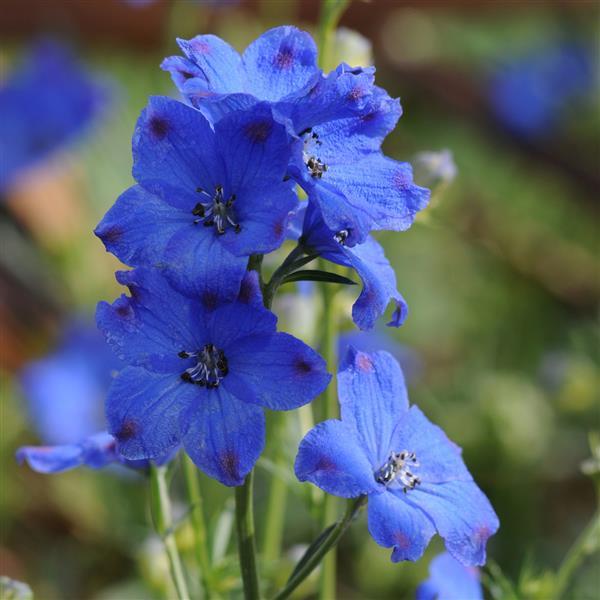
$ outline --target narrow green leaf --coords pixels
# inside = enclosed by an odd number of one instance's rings
[[[291,282],[304,281],[312,281],[332,283],[347,285],[356,285],[356,282],[346,277],[334,273],[318,270],[299,270],[288,275],[283,279],[282,284]]]

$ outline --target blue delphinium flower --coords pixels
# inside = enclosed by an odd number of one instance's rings
[[[298,205],[292,182],[284,180],[289,154],[288,137],[283,126],[273,121],[269,106],[260,103],[249,110],[230,113],[217,124],[214,131],[199,111],[174,100],[163,97],[153,97],[139,119],[133,139],[134,176],[138,184],[125,191],[106,215],[95,231],[110,252],[130,266],[161,266],[177,288],[185,292],[209,294],[232,300],[237,294],[250,254],[271,252],[283,242],[290,212]]]
[[[419,560],[435,531],[444,538],[447,550],[464,565],[484,565],[486,540],[499,528],[498,520],[488,500],[472,479],[462,460],[460,448],[451,442],[440,428],[430,423],[417,406],[409,407],[403,376],[398,363],[386,352],[367,354],[350,349],[341,367],[338,379],[338,388],[341,410],[341,420],[330,420],[319,424],[306,435],[300,445],[295,467],[296,474],[300,481],[309,481],[331,494],[348,498],[368,495],[368,524],[370,533],[378,544],[393,548],[392,561]]]
[[[19,463],[27,462],[32,469],[40,473],[49,474],[62,472],[83,466],[93,469],[101,469],[112,464],[117,464],[136,469],[146,469],[149,465],[149,460],[128,460],[119,453],[116,439],[105,431],[88,436],[78,443],[49,446],[24,446],[17,450],[16,457]],[[152,462],[159,465],[163,464],[172,459],[176,452],[175,450]]]
[[[484,600],[478,569],[462,565],[449,554],[445,552],[432,559],[429,568],[430,577],[417,588],[416,595],[416,600]]]
[[[83,133],[106,103],[108,96],[106,87],[97,81],[77,63],[74,56],[64,47],[56,42],[44,41],[34,46],[21,65],[17,66],[4,84],[0,88],[0,155],[2,159],[0,167],[0,192],[5,192],[23,170],[47,158],[54,152],[75,139]]]
[[[354,304],[352,310],[353,319],[360,329],[369,329],[373,327],[377,319],[383,315],[390,301],[394,302],[396,308],[388,325],[399,327],[404,321],[408,312],[407,304],[396,288],[396,279],[394,271],[386,258],[382,246],[370,235],[363,243],[350,247],[346,246],[346,236],[332,232],[325,224],[318,208],[313,204],[309,204],[305,210],[298,211],[291,224],[290,231],[291,235],[298,235],[298,222],[303,222],[299,242],[308,254],[317,254],[333,263],[353,268],[363,282],[363,290]]]
[[[517,134],[526,137],[537,137],[551,134],[564,114],[566,108],[572,106],[572,102],[592,89],[594,84],[594,63],[591,51],[583,46],[575,44],[558,44],[537,49],[524,56],[515,58],[498,68],[491,78],[488,89],[489,102],[497,118],[508,128]]]
[[[105,427],[103,413],[103,402],[113,374],[119,368],[120,363],[97,330],[80,322],[73,322],[66,327],[56,350],[50,354],[27,364],[20,372],[19,378],[25,399],[30,421],[42,441],[46,444],[73,444]]]
[[[325,388],[330,379],[323,359],[303,342],[285,333],[276,333],[276,316],[263,307],[256,272],[250,272],[244,277],[239,296],[234,302],[222,303],[215,298],[185,296],[174,290],[162,275],[150,268],[117,273],[118,281],[129,287],[131,296],[122,296],[112,304],[100,303],[97,312],[98,325],[121,359],[128,365],[113,382],[107,398],[107,415],[110,432],[118,439],[120,452],[129,459],[155,458],[181,443],[197,466],[226,485],[240,485],[262,452],[265,434],[264,407],[274,410],[292,409],[309,402]]]
[[[394,127],[401,113],[399,101],[391,98],[384,90],[374,85],[374,68],[352,68],[344,63],[325,77],[318,68],[316,46],[309,35],[292,27],[279,27],[267,31],[250,45],[241,56],[224,41],[214,35],[202,35],[189,40],[177,40],[186,57],[169,57],[163,63],[163,68],[170,72],[176,85],[191,103],[215,121],[228,111],[262,101],[271,103],[276,118],[287,126],[295,141],[289,173],[307,192],[311,200],[320,206],[326,223],[334,232],[343,231],[349,246],[364,240],[371,229],[403,230],[410,227],[417,212],[427,204],[429,191],[413,184],[410,165],[387,158],[380,151],[381,142]]]

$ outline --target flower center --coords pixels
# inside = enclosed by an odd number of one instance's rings
[[[422,482],[419,477],[414,475],[409,469],[420,466],[418,461],[414,452],[404,451],[397,453],[392,451],[388,459],[375,473],[375,480],[379,483],[383,483],[387,488],[396,478],[400,481],[403,487],[403,491],[406,493],[408,489],[413,489]]]
[[[236,199],[235,194],[232,194],[226,201],[223,194],[223,187],[218,185],[213,196],[201,188],[197,188],[197,192],[205,196],[208,200],[204,202],[198,202],[192,211],[193,216],[198,217],[194,221],[194,225],[202,222],[204,226],[209,227],[214,225],[219,235],[224,234],[228,225],[232,226],[235,233],[239,233],[241,229],[240,225],[234,220],[234,214],[233,205]]]
[[[197,359],[196,365],[185,370],[181,375],[181,380],[202,386],[206,386],[209,389],[218,387],[221,380],[228,374],[228,363],[223,351],[217,348],[212,344],[206,344],[202,350],[193,352],[185,351],[179,352],[178,356],[183,359],[193,358]]]
[[[316,154],[318,147],[322,145],[322,144],[317,133],[313,131],[309,128],[300,135],[304,137],[303,156],[303,160],[310,174],[314,178],[321,178],[324,172],[328,170],[327,166]]]

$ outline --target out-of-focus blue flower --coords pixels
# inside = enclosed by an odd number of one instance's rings
[[[411,166],[388,158],[379,151],[383,139],[394,127],[401,113],[399,101],[391,98],[384,89],[374,86],[374,68],[352,68],[344,63],[325,77],[317,66],[317,51],[313,39],[306,33],[288,26],[269,30],[252,43],[241,56],[224,41],[214,35],[202,35],[189,40],[177,40],[186,56],[165,58],[162,67],[169,72],[178,88],[191,103],[215,121],[230,111],[262,101],[271,103],[276,119],[285,124],[295,141],[289,173],[307,192],[311,201],[319,205],[327,225],[333,232],[344,231],[348,246],[363,241],[372,229],[404,230],[410,227],[418,211],[426,206],[430,191],[413,184]]]
[[[351,346],[360,351],[366,353],[372,353],[383,350],[391,354],[399,363],[408,384],[413,383],[421,377],[423,370],[423,362],[421,356],[413,349],[397,341],[389,334],[382,330],[375,329],[367,332],[363,332],[355,330],[342,332],[338,339],[338,356],[344,356],[347,352],[349,347]]]
[[[169,98],[153,97],[139,119],[133,139],[134,175],[139,185],[126,189],[95,230],[108,250],[130,266],[160,266],[178,289],[190,293],[216,294],[221,298],[235,299],[250,255],[273,251],[284,241],[290,212],[298,205],[292,181],[284,181],[290,150],[285,128],[273,120],[270,107],[259,103],[249,110],[231,113],[218,122],[214,130],[199,111]]]
[[[185,296],[176,291],[159,272],[149,268],[117,273],[118,281],[129,287],[131,296],[122,296],[111,305],[103,302],[98,305],[97,322],[118,355],[128,365],[113,382],[107,400],[109,430],[119,442],[119,451],[129,459],[154,458],[162,455],[181,443],[196,465],[212,477],[229,486],[240,485],[257,460],[264,446],[265,424],[263,406],[272,410],[287,410],[306,404],[322,391],[330,380],[324,360],[301,341],[287,334],[276,332],[276,316],[263,306],[256,272],[246,273],[237,301],[223,304],[215,295]]]
[[[78,138],[88,127],[106,103],[108,97],[107,88],[92,77],[66,48],[56,42],[44,41],[35,45],[21,64],[15,68],[7,80],[0,88],[0,192],[4,192],[23,170],[47,158],[54,152]]]
[[[119,454],[115,438],[106,432],[100,432],[87,437],[77,444],[67,444],[51,446],[26,446],[18,449],[16,456],[19,463],[27,462],[32,469],[40,473],[49,474],[62,472],[76,468],[80,466],[84,466],[94,469],[101,469],[112,464],[118,464],[135,469],[146,469],[149,465],[149,460],[127,460]],[[161,465],[174,458],[175,450],[152,462]]]
[[[309,204],[304,215],[302,234],[299,241],[309,255],[315,253],[326,259],[339,265],[351,267],[356,271],[363,283],[363,289],[352,309],[353,321],[362,329],[371,329],[379,317],[383,315],[389,302],[393,301],[396,307],[389,325],[399,327],[407,316],[408,308],[402,296],[397,290],[395,273],[386,258],[382,246],[370,236],[362,243],[348,248],[345,243],[346,239],[343,235],[335,234],[326,226],[316,205]]]
[[[20,374],[20,380],[27,406],[30,421],[43,442],[47,444],[77,444],[84,438],[104,428],[103,403],[113,374],[119,367],[119,362],[96,329],[75,321],[67,327],[56,351],[45,357],[32,362],[23,368]]]
[[[500,68],[493,74],[489,86],[489,101],[496,116],[506,127],[518,134],[527,137],[538,137],[551,134],[559,122],[567,108],[594,86],[594,65],[591,52],[585,47],[573,44],[561,44],[554,46],[537,49],[526,56],[514,59]]]
[[[310,481],[330,494],[348,498],[368,495],[368,525],[370,533],[379,545],[393,548],[392,561],[416,560],[421,557],[432,536],[437,532],[444,540],[450,554],[465,565],[481,565],[485,563],[487,539],[498,530],[498,519],[488,500],[475,483],[462,460],[460,448],[450,441],[440,428],[430,423],[416,406],[409,407],[403,375],[397,362],[386,352],[369,354],[350,349],[337,376],[342,420],[330,420],[319,424],[307,434],[301,442],[295,466],[296,474],[300,481]]]
[[[416,595],[416,600],[483,600],[483,594],[478,569],[462,565],[448,553],[444,552],[433,559],[430,564],[429,569],[430,577],[417,588]]]

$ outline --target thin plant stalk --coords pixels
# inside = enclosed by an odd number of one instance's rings
[[[342,519],[336,523],[327,536],[315,551],[302,566],[290,579],[282,590],[275,596],[273,600],[283,600],[289,597],[292,593],[310,574],[337,544],[352,522],[357,513],[366,501],[366,497],[362,496],[348,501],[346,511]],[[333,596],[328,600],[333,600]]]
[[[151,498],[152,512],[155,529],[163,541],[167,555],[171,574],[178,600],[189,600],[190,598],[181,561],[173,532],[173,527],[171,506],[166,478],[166,467],[151,465],[150,470]]]
[[[203,508],[203,500],[196,467],[187,454],[184,454],[183,461],[186,484],[190,506],[192,523],[194,531],[194,541],[196,558],[200,570],[202,587],[206,598],[211,598],[211,569],[207,541],[207,532]]]
[[[336,349],[338,329],[335,306],[335,292],[329,284],[322,284],[323,310],[323,326],[322,353],[327,363],[329,372],[337,373],[337,356]],[[330,600],[335,597],[336,589],[336,553],[334,548],[325,558],[322,566],[319,587],[319,599],[324,600]],[[336,387],[334,378],[326,389],[323,395],[324,403],[324,420],[337,418],[338,414]],[[336,512],[337,498],[326,493],[323,502],[321,516],[321,524],[323,528],[335,520]]]
[[[260,596],[259,580],[256,555],[255,532],[253,508],[253,489],[254,471],[250,471],[243,485],[235,487],[236,521],[238,548],[245,600],[258,600]]]

